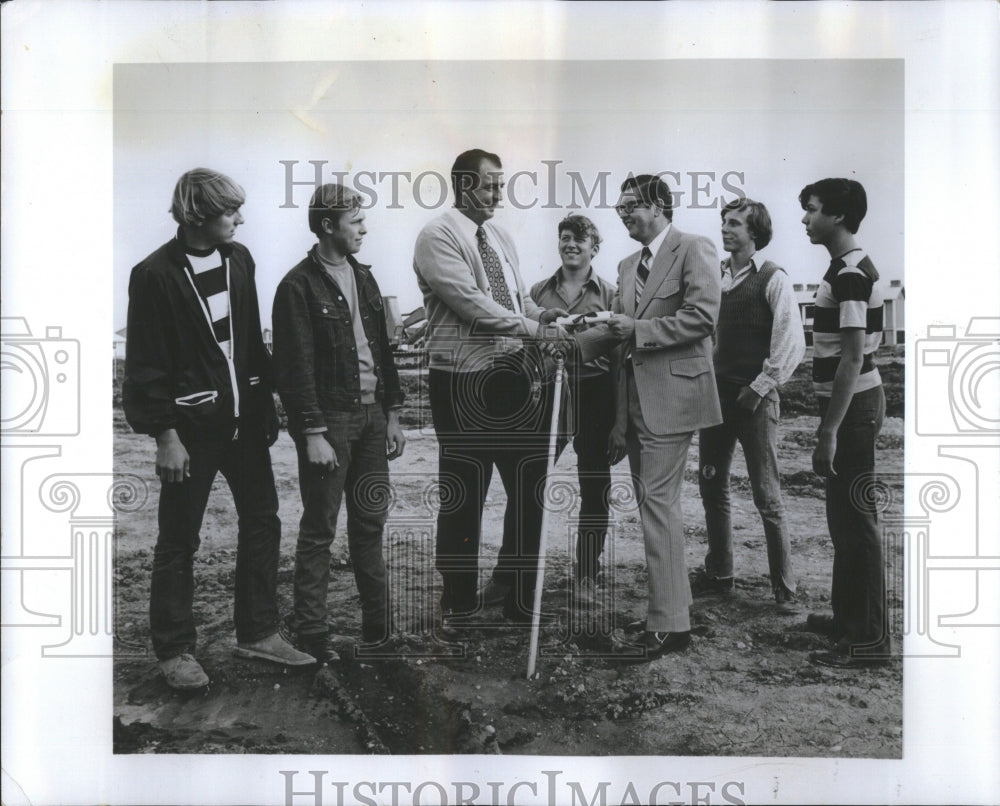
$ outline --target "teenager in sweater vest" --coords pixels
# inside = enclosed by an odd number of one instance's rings
[[[779,386],[789,378],[802,359],[805,347],[802,324],[786,271],[770,261],[760,261],[755,252],[769,244],[773,228],[765,205],[744,197],[725,206],[721,212],[723,246],[731,256],[722,262],[722,296],[713,359],[724,423],[699,431],[700,467],[699,482],[706,518],[708,546],[702,592],[728,593],[734,589],[729,470],[737,441],[742,445],[755,504],[763,521],[772,590],[780,613],[795,613],[795,585],[790,556],[790,541],[780,487],[777,457],[779,418]]]

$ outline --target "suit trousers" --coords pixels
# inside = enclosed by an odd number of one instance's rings
[[[541,383],[521,352],[495,359],[488,367],[470,372],[453,372],[431,369],[428,376],[430,405],[439,447],[439,477],[441,504],[437,522],[436,565],[442,576],[442,609],[464,614],[478,609],[478,560],[483,510],[494,467],[499,471],[507,498],[503,529],[503,540],[494,577],[511,588],[503,607],[505,616],[523,621],[532,611],[540,539],[552,385]]]
[[[648,575],[647,629],[651,631],[682,632],[690,630],[689,609],[692,599],[686,564],[681,492],[687,455],[694,431],[661,435],[650,432],[644,420],[631,367],[627,365],[628,424],[626,434],[626,442],[630,468],[638,502],[646,555]]]
[[[200,529],[214,479],[220,471],[230,486],[238,516],[234,622],[238,642],[249,644],[277,632],[278,620],[276,593],[281,527],[277,513],[278,505],[269,451],[263,436],[248,428],[240,430],[238,439],[182,439],[190,458],[190,476],[180,482],[163,483],[161,487],[158,515],[159,533],[154,550],[150,598],[150,622],[154,651],[160,660],[195,651],[196,631],[193,614],[194,577],[192,560],[200,545]]]

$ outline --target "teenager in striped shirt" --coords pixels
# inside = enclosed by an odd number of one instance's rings
[[[184,174],[176,184],[170,212],[178,224],[177,235],[134,267],[130,279],[123,408],[132,429],[156,438],[156,469],[161,485],[150,594],[150,624],[153,647],[167,685],[178,690],[201,689],[210,681],[196,657],[193,559],[200,545],[200,528],[215,477],[221,472],[230,487],[238,517],[234,607],[237,655],[292,666],[315,664],[315,658],[292,647],[279,636],[276,591],[281,526],[269,450],[279,433],[272,393],[270,363],[261,335],[254,262],[247,248],[234,240],[242,221],[243,189],[227,176],[199,167]]]
[[[851,179],[827,178],[806,186],[799,195],[806,232],[811,242],[826,247],[832,260],[815,296],[813,377],[821,418],[812,460],[815,472],[826,480],[826,506],[828,526],[834,549],[832,589],[832,615],[810,614],[807,623],[810,629],[830,636],[835,642],[833,651],[811,653],[812,662],[841,669],[884,664],[889,655],[882,543],[871,488],[875,471],[875,442],[885,415],[885,395],[873,357],[882,337],[883,305],[877,270],[854,238],[867,211],[866,192],[860,183]]]

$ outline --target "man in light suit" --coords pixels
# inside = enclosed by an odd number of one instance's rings
[[[694,431],[721,423],[722,419],[712,361],[712,340],[721,298],[717,253],[710,239],[681,233],[672,224],[672,198],[664,181],[655,175],[630,176],[623,184],[616,210],[631,237],[644,247],[620,262],[618,288],[609,330],[625,342],[620,348],[615,423],[609,442],[610,459],[615,464],[627,453],[639,503],[649,578],[647,620],[629,626],[642,632],[643,659],[651,660],[689,646],[691,590],[687,574],[680,493],[687,454]]]
[[[545,475],[552,388],[540,342],[566,342],[566,332],[548,324],[564,310],[543,311],[530,298],[519,274],[517,251],[509,234],[490,220],[502,198],[502,166],[499,156],[476,148],[458,156],[451,171],[456,206],[425,225],[415,244],[414,264],[428,319],[428,386],[431,411],[439,447],[439,474],[442,504],[438,517],[436,563],[442,577],[442,633],[450,638],[467,615],[479,609],[478,556],[483,508],[494,465],[500,474],[507,497],[503,543],[490,587],[503,603],[504,617],[518,624],[531,621],[542,512],[541,492]]]

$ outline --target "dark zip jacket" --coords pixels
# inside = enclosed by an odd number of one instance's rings
[[[182,439],[231,439],[237,428],[262,429],[270,444],[277,434],[270,361],[261,333],[254,262],[246,247],[236,242],[217,246],[228,262],[233,346],[233,372],[210,327],[202,300],[192,282],[180,232],[133,268],[130,276],[123,406],[128,424],[137,432],[155,436],[174,427]],[[232,377],[236,378],[235,395]]]

